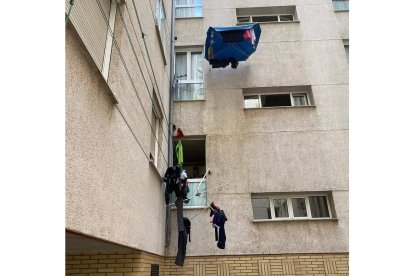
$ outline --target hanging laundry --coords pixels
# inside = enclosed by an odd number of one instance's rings
[[[183,163],[183,147],[181,142],[180,139],[177,143],[176,147],[176,151],[177,161],[179,167],[182,167]]]
[[[221,210],[220,206],[212,202],[210,205],[210,221],[212,225],[215,230],[215,240],[219,242],[217,242],[217,247],[221,249],[225,249],[226,235],[224,225],[227,220],[227,218],[223,210]]]
[[[183,221],[186,232],[188,236],[188,241],[191,242],[191,238],[190,234],[191,228],[191,222],[188,218],[184,217],[183,216]]]
[[[183,201],[181,197],[178,197],[175,203],[175,204],[177,208],[177,216],[178,238],[178,244],[177,248],[178,248],[176,257],[175,262],[176,265],[183,266],[186,253],[187,237],[187,233],[185,227],[183,213]]]
[[[255,52],[259,42],[261,31],[260,25],[256,23],[241,26],[231,27],[211,27],[208,29],[205,44],[205,59],[209,61],[213,68],[225,67],[231,63],[232,68],[237,68],[239,62],[247,60],[249,56]]]
[[[167,168],[163,179],[166,184],[165,195],[165,199],[167,206],[170,202],[170,195],[173,191],[174,192],[179,194],[179,180],[181,172],[181,168],[177,165],[172,167]]]

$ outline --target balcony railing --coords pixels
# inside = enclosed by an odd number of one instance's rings
[[[200,82],[196,83],[178,83],[177,86],[176,90],[174,91],[174,95],[173,100],[177,101],[186,100],[204,100],[205,98],[204,87],[204,83],[203,82]]]
[[[332,1],[333,3],[334,11],[349,11],[349,0],[334,0]]]

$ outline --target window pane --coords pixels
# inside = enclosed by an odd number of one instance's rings
[[[185,75],[187,72],[187,53],[185,52],[183,53],[176,53],[176,75],[177,77]],[[188,79],[185,77],[181,77],[183,78],[179,78],[179,80]]]
[[[261,95],[261,101],[262,107],[284,106],[291,106],[291,103],[290,94],[279,94],[275,95]]]
[[[247,108],[256,108],[260,107],[259,98],[258,94],[253,96],[244,96],[244,107]]]
[[[274,205],[275,213],[275,217],[289,217],[288,211],[287,200],[288,199],[274,199]]]
[[[280,20],[281,21],[293,21],[293,15],[281,15],[279,16]]]
[[[176,10],[176,18],[195,17],[201,17],[202,15],[202,7],[177,7]]]
[[[347,0],[333,0],[333,3],[334,11],[348,11],[349,9],[349,1]]]
[[[253,213],[254,219],[271,219],[270,204],[269,199],[267,198],[252,198]]]
[[[202,4],[202,0],[176,0],[176,6],[183,5],[197,6],[201,6]]]
[[[278,21],[278,16],[252,16],[252,21],[255,22],[269,22]]]
[[[326,196],[309,196],[309,201],[311,212],[311,216],[314,218],[326,217],[330,217],[329,212],[327,200]]]
[[[249,23],[250,21],[250,17],[238,17],[237,19],[238,23]]]
[[[204,83],[178,83],[176,88],[174,92],[174,95],[173,100],[201,100],[205,99],[204,87]]]
[[[203,80],[202,60],[202,52],[192,52],[191,55],[191,79],[194,80]]]
[[[292,205],[293,209],[294,217],[307,217],[307,213],[306,208],[305,198],[292,198]]]
[[[306,94],[293,94],[294,106],[304,106],[308,105],[307,96]]]
[[[205,191],[207,190],[206,185],[206,180],[203,180],[200,185],[200,183],[201,179],[188,179],[189,191],[187,198],[191,198],[187,205],[184,202],[184,206],[203,206],[203,207],[207,205],[207,197],[206,199],[207,194]],[[170,194],[171,198],[170,202],[173,203],[176,201],[176,196],[174,192]],[[199,185],[199,189],[198,190],[200,194],[199,196],[195,196],[195,191],[198,185]]]

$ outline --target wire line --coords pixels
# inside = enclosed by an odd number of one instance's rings
[[[118,44],[115,38],[113,31],[110,26],[109,21],[105,14],[102,6],[99,0],[96,0],[102,15],[112,36],[114,45],[115,45],[122,63],[130,81],[134,91],[138,99],[145,116],[150,126],[151,130],[154,135],[155,139],[157,137],[156,136],[146,112],[141,100],[138,94],[138,92],[133,81],[125,61]],[[166,164],[167,164],[168,167],[168,163],[157,139],[156,140],[158,146]]]

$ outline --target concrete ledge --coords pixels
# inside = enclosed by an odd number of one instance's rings
[[[253,223],[271,222],[287,222],[306,221],[310,222],[315,221],[332,221],[337,222],[338,220],[338,218],[315,218],[313,219],[306,218],[302,219],[275,219],[257,220],[252,220]]]
[[[277,109],[294,108],[316,108],[316,105],[309,105],[305,106],[284,106],[268,107],[252,108],[242,108],[245,110],[254,110],[271,109]]]

